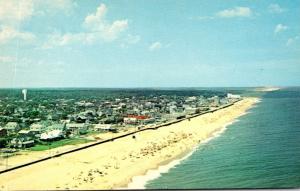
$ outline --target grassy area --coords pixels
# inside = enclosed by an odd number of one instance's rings
[[[64,139],[56,141],[50,142],[43,144],[38,144],[33,147],[29,148],[29,150],[34,151],[41,151],[55,148],[60,147],[66,145],[75,145],[85,143],[91,142],[91,140],[89,140],[81,138],[73,138],[69,139]]]

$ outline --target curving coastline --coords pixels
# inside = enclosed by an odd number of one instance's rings
[[[192,150],[185,155],[183,154],[179,157],[173,160],[172,160],[167,164],[159,166],[158,167],[157,169],[151,169],[146,172],[146,174],[133,177],[131,181],[127,186],[128,187],[120,188],[121,189],[146,189],[146,184],[150,181],[160,177],[162,173],[167,173],[170,169],[175,167],[185,160],[189,158],[198,148],[200,146],[207,143],[212,140],[220,136],[227,130],[227,126],[228,126],[240,120],[236,119],[223,125],[223,128],[215,132],[208,138],[203,141],[199,144],[195,146]],[[240,115],[240,116],[245,115],[249,112],[245,112]],[[260,102],[259,100],[256,102]]]
[[[254,104],[259,100],[256,98],[247,98],[229,107],[193,118],[189,121],[185,120],[167,127],[151,131],[144,131],[137,134],[135,140],[130,136],[101,145],[97,146],[56,158],[37,164],[0,175],[0,188],[3,189],[98,189],[106,189],[126,187],[133,177],[144,174],[150,169],[156,169],[163,164],[167,164],[176,159],[180,158],[190,152],[197,145],[212,137],[214,133],[218,132],[224,128],[224,124],[230,123],[243,114]]]
[[[126,188],[119,188],[122,189],[146,189],[146,184],[150,181],[160,177],[162,173],[167,173],[170,169],[175,167],[181,163],[183,161],[187,159],[196,151],[199,146],[207,143],[213,139],[219,137],[222,133],[226,131],[226,127],[239,120],[234,120],[234,121],[224,125],[223,128],[216,132],[209,138],[201,142],[201,144],[196,145],[191,151],[186,154],[187,155],[182,154],[182,156],[170,161],[169,163],[164,165],[158,166],[158,168],[153,170],[153,169],[148,170],[146,174],[133,177],[131,182],[128,184]]]

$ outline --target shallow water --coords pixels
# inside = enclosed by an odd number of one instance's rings
[[[199,147],[192,155],[169,170],[163,173],[155,179],[147,182],[146,188],[205,188],[285,188],[300,187],[300,88],[291,88],[268,93],[263,96],[261,102],[251,109],[247,115],[240,117],[238,121],[228,126],[226,131],[220,136]]]

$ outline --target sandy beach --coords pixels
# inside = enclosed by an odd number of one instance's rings
[[[117,133],[114,133],[108,132],[91,135],[84,137],[92,142],[83,143],[74,145],[66,145],[54,148],[48,150],[38,151],[32,151],[28,150],[18,151],[14,156],[10,156],[8,159],[3,157],[5,154],[0,155],[0,170],[3,170],[27,163],[37,160],[60,153],[61,153],[81,147],[92,144],[97,141],[105,140],[110,139],[114,137],[120,136],[127,133],[132,132],[136,130],[136,128],[130,128],[126,131],[122,131]]]
[[[110,142],[92,147],[76,152],[29,166],[5,173],[0,174],[0,190],[20,190],[24,189],[28,190],[63,189],[108,189],[124,187],[131,181],[132,177],[145,174],[150,169],[156,169],[159,165],[167,163],[187,153],[197,145],[211,137],[214,133],[223,129],[225,124],[232,122],[238,117],[244,114],[250,108],[259,101],[257,98],[246,98],[241,101],[236,103],[232,106],[217,111],[213,113],[209,113],[165,127],[160,128],[156,130],[148,130],[135,134],[135,139],[130,136],[126,137]]]

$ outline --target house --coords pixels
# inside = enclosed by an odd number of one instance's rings
[[[19,129],[20,131],[20,128],[17,122],[9,122],[5,125],[4,129],[6,129],[8,134],[11,134],[17,132]]]
[[[150,118],[150,117],[143,115],[128,115],[128,116],[123,118],[124,123],[127,124],[134,124],[143,123],[143,121]]]
[[[68,131],[70,131],[71,134],[76,135],[83,134],[87,133],[88,127],[87,129],[87,124],[83,123],[69,123],[71,124],[67,124],[66,127]]]
[[[212,97],[207,99],[210,101],[210,106],[214,107],[218,107],[220,104],[220,98],[218,96],[214,96]]]
[[[192,96],[187,98],[186,98],[185,102],[192,102],[197,100],[197,97],[196,96]]]
[[[28,130],[20,130],[18,133],[19,136],[22,137],[34,137],[34,133],[32,131]]]
[[[0,138],[6,137],[7,135],[7,129],[5,129],[1,127],[0,128]]]
[[[45,132],[45,126],[39,123],[35,123],[30,125],[30,129],[29,131],[34,135],[37,137],[40,137],[40,135],[44,130]]]
[[[16,138],[12,139],[10,143],[12,147],[17,148],[27,148],[33,146],[34,146],[34,140],[27,138]]]
[[[228,93],[227,96],[228,99],[239,99],[242,97],[240,95]]]
[[[58,129],[54,129],[54,130],[49,131],[41,134],[40,137],[41,140],[54,140],[62,138],[64,134],[63,135],[63,131]]]
[[[47,127],[47,131],[41,134],[40,137],[41,140],[54,140],[58,139],[63,138],[66,132],[66,125],[64,124],[54,124],[52,125]]]
[[[185,110],[186,113],[189,114],[193,114],[198,112],[200,110],[198,108],[192,107],[186,107]]]
[[[94,130],[96,131],[105,132],[109,131],[110,132],[115,132],[113,133],[117,132],[117,129],[110,124],[97,124],[94,126]]]
[[[143,124],[150,124],[155,122],[155,118],[148,118],[143,120],[140,122]]]
[[[128,117],[124,117],[123,120],[125,124],[137,124],[137,122],[138,122],[136,118]]]
[[[79,123],[85,123],[87,121],[87,117],[84,115],[83,114],[79,114],[79,115],[75,117],[75,121]]]

